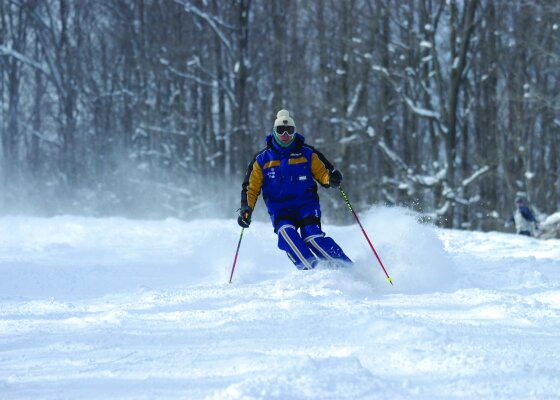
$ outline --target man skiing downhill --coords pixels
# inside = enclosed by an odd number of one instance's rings
[[[295,122],[287,110],[280,110],[274,123],[273,132],[266,136],[266,147],[258,152],[248,166],[241,193],[241,205],[237,223],[244,228],[248,228],[251,222],[251,216],[261,191],[276,234],[278,235],[278,247],[285,252],[298,269],[314,269],[320,259],[332,261],[339,265],[352,262],[333,239],[325,235],[321,228],[321,213],[316,181],[324,187],[339,187],[343,176],[321,153],[311,146],[306,144],[303,136],[296,132]]]

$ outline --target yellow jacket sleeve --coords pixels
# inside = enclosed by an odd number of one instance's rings
[[[322,154],[315,150],[312,155],[311,168],[312,174],[315,179],[323,186],[329,186],[329,174],[334,168],[333,166]]]
[[[245,178],[242,185],[241,200],[241,206],[248,206],[252,209],[254,209],[264,181],[262,169],[256,159],[256,158],[249,164]]]

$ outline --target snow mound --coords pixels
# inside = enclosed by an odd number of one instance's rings
[[[468,232],[440,229],[431,225],[420,223],[415,213],[403,208],[374,207],[359,214],[359,219],[393,282],[391,286],[357,222],[347,226],[325,225],[324,231],[341,245],[345,252],[355,263],[348,268],[334,269],[322,263],[315,271],[297,271],[282,250],[277,249],[277,238],[269,222],[256,221],[244,232],[233,280],[234,285],[256,284],[271,281],[278,285],[310,292],[322,290],[337,290],[348,295],[358,296],[389,293],[416,294],[453,291],[466,288],[487,288],[497,285],[510,288],[532,288],[552,285],[560,251],[555,240],[543,240],[499,233]],[[142,254],[146,263],[160,256],[167,266],[159,270],[163,278],[182,286],[197,283],[228,283],[241,228],[232,220],[200,220],[191,222],[165,221],[159,239],[153,239],[155,247],[172,248],[171,257],[153,253],[154,247]],[[130,236],[130,248],[138,248],[145,238],[136,236],[138,232],[123,233]],[[542,267],[537,270],[532,266],[543,260]],[[103,251],[96,256],[103,257]]]
[[[255,223],[247,230],[243,239],[234,276],[234,284],[248,284],[270,279],[277,280],[279,285],[284,285],[287,290],[298,289],[314,292],[325,289],[336,290],[359,296],[369,293],[424,293],[438,291],[449,291],[456,288],[459,276],[453,261],[447,252],[444,243],[439,237],[436,228],[418,222],[416,216],[408,210],[401,208],[373,208],[360,214],[360,219],[370,239],[393,282],[391,286],[358,224],[347,226],[323,226],[324,231],[339,243],[349,257],[354,261],[354,265],[347,268],[334,269],[321,262],[315,271],[297,271],[283,252],[277,248],[277,239],[270,225],[265,223]],[[235,230],[229,232],[229,251],[223,260],[226,264],[220,278],[225,282],[229,277],[239,233]]]
[[[459,276],[453,261],[445,249],[444,244],[437,234],[437,229],[432,226],[419,223],[415,215],[409,211],[401,208],[372,208],[361,216],[362,223],[369,237],[389,275],[393,281],[393,287],[389,284],[381,267],[358,226],[346,228],[344,246],[347,251],[354,256],[355,265],[351,269],[351,273],[358,277],[371,283],[376,291],[406,293],[423,293],[437,291],[448,291],[455,288]]]

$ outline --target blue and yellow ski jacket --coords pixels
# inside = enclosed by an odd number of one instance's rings
[[[329,175],[334,169],[333,165],[326,159],[324,155],[313,147],[306,144],[303,136],[298,133],[290,146],[283,148],[273,139],[273,133],[266,136],[266,146],[255,155],[248,166],[246,175],[242,185],[241,200],[241,206],[250,206],[253,210],[261,191],[270,216],[277,214],[282,209],[296,208],[310,203],[319,201],[317,193],[317,182],[325,187],[329,187]]]

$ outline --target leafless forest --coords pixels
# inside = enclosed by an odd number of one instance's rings
[[[499,231],[512,210],[514,197],[522,192],[541,216],[560,210],[560,3],[556,0],[164,0],[0,0],[0,212],[51,215],[63,213],[142,218],[234,218],[244,169],[271,129],[276,111],[286,107],[294,117],[299,132],[338,166],[345,178],[343,185],[356,209],[378,204],[406,206],[422,213],[425,219],[446,227]],[[343,201],[335,191],[319,191],[327,222],[345,222],[349,217]]]

